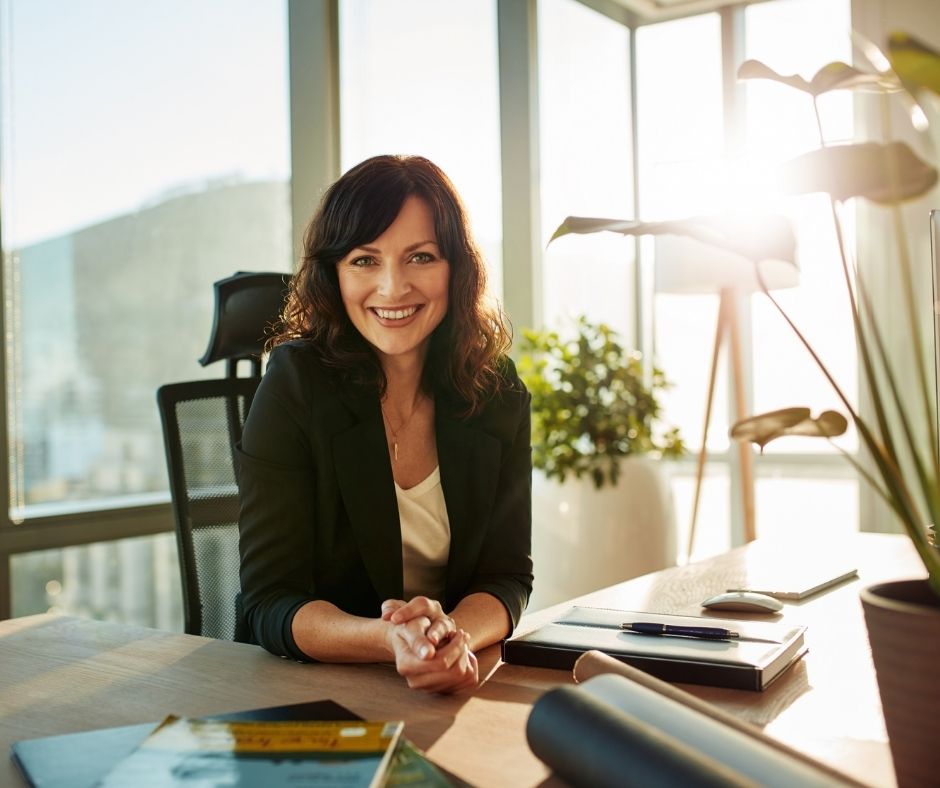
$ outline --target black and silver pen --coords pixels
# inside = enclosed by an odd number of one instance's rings
[[[677,636],[691,638],[717,640],[726,640],[740,637],[739,633],[728,629],[715,627],[670,625],[650,622],[627,622],[620,625],[622,630],[648,635]]]

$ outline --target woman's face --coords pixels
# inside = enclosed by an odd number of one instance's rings
[[[448,304],[449,262],[441,257],[430,208],[422,199],[411,195],[404,202],[396,219],[378,238],[355,248],[338,263],[338,278],[343,303],[352,323],[378,353],[383,365],[392,359],[423,361],[432,333],[446,315]]]

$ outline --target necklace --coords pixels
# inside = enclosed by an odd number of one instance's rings
[[[399,426],[397,430],[393,429],[385,411],[384,402],[380,402],[380,407],[382,414],[383,420],[392,438],[393,456],[394,460],[398,462],[399,456],[399,447],[398,434],[408,425],[418,408],[420,400],[418,398],[415,402],[411,411]]]

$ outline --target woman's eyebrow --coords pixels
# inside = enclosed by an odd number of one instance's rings
[[[405,247],[404,252],[410,252],[422,246],[429,244],[437,246],[436,241],[428,239],[418,242]],[[377,248],[366,245],[355,246],[353,251],[359,250],[367,252],[371,254],[381,254],[381,250]]]
[[[404,251],[409,252],[414,250],[420,247],[428,244],[437,246],[436,240],[431,240],[429,239],[407,246]]]

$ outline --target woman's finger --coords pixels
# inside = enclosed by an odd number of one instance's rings
[[[427,617],[421,616],[409,620],[405,623],[397,625],[396,634],[406,645],[412,653],[422,660],[433,659],[436,650],[435,645],[426,637],[426,632],[431,623]]]
[[[450,669],[455,664],[459,661],[462,655],[467,649],[466,641],[462,636],[461,631],[457,631],[446,643],[438,647],[435,659],[441,661],[446,669]]]
[[[407,677],[409,687],[427,692],[448,693],[456,692],[477,685],[479,680],[478,673],[478,665],[475,655],[469,651],[466,655],[465,668],[461,669],[455,666],[447,670],[422,673]]]
[[[389,621],[393,613],[402,607],[407,603],[403,600],[394,599],[384,600],[381,606],[381,616],[382,620]]]
[[[456,630],[456,624],[450,617],[446,615],[436,619],[433,619],[426,633],[427,638],[434,644],[438,646],[447,641]]]
[[[435,600],[422,596],[418,596],[413,598],[405,604],[394,611],[389,619],[392,623],[399,624],[419,616],[425,616],[430,619],[436,619],[442,617],[444,613],[440,603]]]

